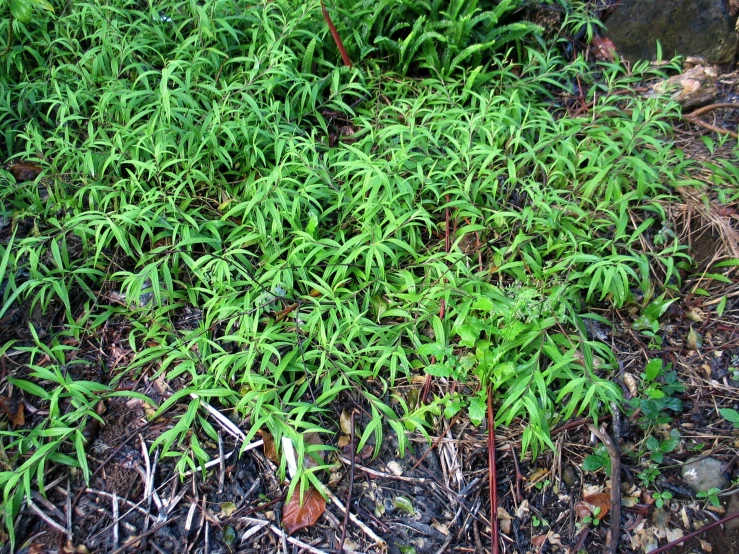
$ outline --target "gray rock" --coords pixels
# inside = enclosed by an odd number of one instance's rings
[[[729,481],[724,474],[724,463],[712,457],[693,457],[686,461],[681,470],[681,475],[686,485],[696,493],[708,491],[712,488],[724,489],[728,486]]]
[[[725,63],[731,61],[739,43],[735,29],[736,19],[730,12],[726,0],[624,0],[605,21],[608,30],[607,35],[615,44],[620,55],[631,62],[641,59],[652,60],[656,59],[656,40],[660,42],[664,59],[671,59],[675,54],[703,56],[711,63]]]

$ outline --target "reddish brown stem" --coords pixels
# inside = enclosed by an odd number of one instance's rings
[[[332,36],[339,50],[345,66],[351,67],[352,63],[340,37],[322,0],[321,1],[321,6],[323,15]]]
[[[354,480],[355,476],[355,421],[356,409],[351,414],[350,437],[351,459],[349,482],[349,486],[347,496],[345,514],[340,541],[338,549],[338,554],[343,554],[343,550],[349,518]]]
[[[491,385],[488,389],[487,411],[487,415],[489,431],[488,436],[489,481],[491,508],[491,550],[492,554],[498,554],[499,550],[498,537],[497,502],[497,483],[496,466],[495,445],[494,418],[492,405],[493,399],[493,390]]]

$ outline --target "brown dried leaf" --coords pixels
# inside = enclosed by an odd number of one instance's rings
[[[345,410],[342,410],[340,417],[340,428],[342,432],[346,435],[351,435],[351,423],[352,413]]]
[[[638,396],[638,386],[637,381],[634,375],[625,371],[623,379],[625,385],[632,399]]]
[[[583,501],[593,506],[593,510],[594,515],[598,520],[602,520],[609,511],[611,506],[610,493],[603,492],[590,495],[583,498]],[[595,514],[595,508],[600,508],[600,510],[596,516]]]
[[[597,36],[592,39],[591,43],[594,49],[594,53],[597,59],[604,61],[614,61],[616,54],[616,46],[611,40],[606,37],[599,37]]]
[[[263,442],[263,448],[264,454],[266,458],[274,463],[279,463],[280,459],[275,446],[274,441],[272,434],[268,431],[262,429],[257,433],[261,435]]]
[[[1,396],[0,399],[0,410],[7,415],[11,423],[16,426],[21,426],[25,423],[24,412],[24,407],[23,403],[9,397]]]
[[[577,502],[574,506],[574,511],[578,518],[584,518],[591,515],[591,509],[589,505],[584,502]]]
[[[542,546],[546,541],[548,537],[548,534],[543,534],[541,535],[534,536],[531,538],[531,542],[532,546],[534,546],[538,548]]]
[[[10,173],[13,175],[17,183],[35,180],[42,171],[42,166],[32,162],[16,161],[9,168]]]
[[[324,512],[326,508],[326,499],[311,485],[305,492],[302,506],[300,503],[300,492],[297,486],[284,508],[283,513],[282,523],[286,531],[290,535],[315,524]]]
[[[310,452],[306,451],[304,459],[304,467],[307,469],[313,468],[325,463],[322,452],[318,451]],[[303,440],[305,445],[323,446],[324,444],[318,433],[313,432],[303,433]]]

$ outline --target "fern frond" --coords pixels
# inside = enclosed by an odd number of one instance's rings
[[[301,68],[303,73],[307,73],[308,74],[312,73],[313,60],[315,48],[317,44],[316,38],[313,38],[306,49],[303,56]]]

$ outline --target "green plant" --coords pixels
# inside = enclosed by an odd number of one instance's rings
[[[650,453],[650,458],[654,463],[658,464],[662,463],[665,454],[672,452],[679,446],[681,439],[679,431],[673,428],[670,432],[670,438],[660,441],[651,434],[646,440],[646,446]]]
[[[536,515],[532,515],[532,525],[535,527],[549,527],[549,523],[546,519],[542,518],[540,518]]]
[[[721,489],[715,487],[705,491],[701,491],[696,494],[696,497],[700,499],[704,499],[714,507],[720,507],[720,501],[718,496],[721,492]]]
[[[28,24],[33,20],[34,10],[53,12],[54,11],[52,6],[47,0],[4,0],[3,4],[7,3],[11,17],[23,24]]]
[[[436,75],[448,76],[465,68],[479,66],[491,55],[510,43],[539,32],[539,27],[526,21],[500,24],[501,20],[519,8],[521,0],[503,0],[496,2],[481,0],[404,0],[399,2],[392,0],[342,0],[340,4],[345,22],[344,35],[353,37],[362,58],[368,55],[391,58],[393,66],[401,73],[406,74],[414,64],[424,67]]]
[[[640,425],[645,428],[654,425],[666,423],[671,419],[667,411],[681,412],[683,404],[681,399],[673,395],[684,392],[685,386],[679,382],[677,375],[672,369],[672,364],[665,365],[661,359],[654,359],[649,361],[641,375],[641,391],[638,397],[631,399],[629,409],[632,414],[638,409],[642,415],[639,421]]]
[[[3,0],[0,3],[0,10],[2,10],[4,4],[8,4],[9,18],[2,22],[7,26],[6,43],[0,52],[5,55],[9,52],[12,47],[13,39],[13,28],[17,25],[27,25],[33,21],[35,12],[54,12],[52,5],[46,0]]]
[[[739,412],[733,409],[729,408],[723,408],[718,410],[722,417],[733,424],[734,428],[739,428]]]
[[[602,510],[598,505],[593,510],[591,515],[584,516],[581,520],[576,523],[576,528],[579,530],[589,527],[591,525],[596,527],[600,525],[600,520],[599,516]]]
[[[637,476],[641,484],[645,487],[649,487],[653,485],[656,480],[661,474],[659,467],[655,464],[651,464],[637,474]]]
[[[607,449],[604,444],[599,444],[594,450],[593,452],[584,458],[582,466],[583,471],[587,471],[594,472],[604,468],[607,474],[610,473],[611,463],[611,459]]]
[[[674,299],[665,299],[664,295],[656,299],[652,300],[645,299],[645,305],[639,317],[633,322],[632,327],[637,331],[650,338],[651,343],[657,346],[661,345],[662,341],[661,337],[658,333],[661,327],[660,319],[674,301]]]
[[[670,500],[673,496],[671,492],[667,491],[658,491],[651,494],[655,502],[656,507],[661,509],[665,504],[665,502]]]
[[[0,472],[9,529],[28,491],[44,483],[44,470],[53,462],[88,470],[77,426],[101,398],[138,395],[124,383],[164,379],[173,389],[152,417],[168,417],[169,424],[148,441],[179,471],[199,468],[214,454],[207,445],[219,435],[203,403],[248,420],[247,443],[261,430],[293,440],[300,460],[332,446],[305,443],[308,432],[330,437],[337,428],[334,407],[349,390],[366,414],[357,446],[380,449],[386,432],[396,433],[401,456],[412,432],[424,435],[435,416],[467,412],[474,424],[483,421],[490,388],[498,425],[523,422],[523,452],[551,447],[550,428],[578,413],[597,418],[622,398],[611,377],[617,365],[610,348],[587,331],[593,305],[624,306],[639,285],[679,279],[677,264],[686,259],[684,245],[670,235],[656,251],[643,247],[667,219],[663,206],[680,186],[690,186],[692,168],[669,139],[678,106],[659,97],[623,94],[641,82],[665,75],[648,64],[589,66],[583,57],[565,61],[556,48],[521,43],[516,59],[491,56],[480,66],[474,56],[488,55],[519,32],[485,14],[491,35],[482,34],[477,4],[455,2],[460,39],[435,44],[443,67],[421,79],[405,77],[369,60],[359,68],[337,67],[318,2],[248,2],[248,9],[233,0],[165,1],[144,10],[127,0],[73,2],[44,27],[28,26],[23,41],[4,57],[0,81],[0,148],[8,158],[38,164],[43,173],[34,181],[20,182],[0,168],[0,280],[0,317],[15,322],[0,351],[18,350],[28,371],[12,382],[50,415],[0,435],[7,462]],[[378,15],[352,27],[344,43],[392,49],[387,41],[374,42],[379,24],[388,40],[407,41],[416,17],[409,4],[380,3]],[[97,383],[84,376],[99,367],[79,353],[87,343],[104,351],[104,330],[119,325],[126,363],[105,369]],[[413,400],[406,385],[419,375],[457,382],[456,396]],[[388,54],[402,67],[433,53],[417,31],[402,54]],[[669,398],[678,385],[661,369],[648,395]],[[319,485],[317,469],[300,466],[292,486]],[[588,112],[572,111],[561,98],[571,98],[577,80]],[[674,405],[640,406],[653,416]],[[515,6],[505,1],[497,16]]]

